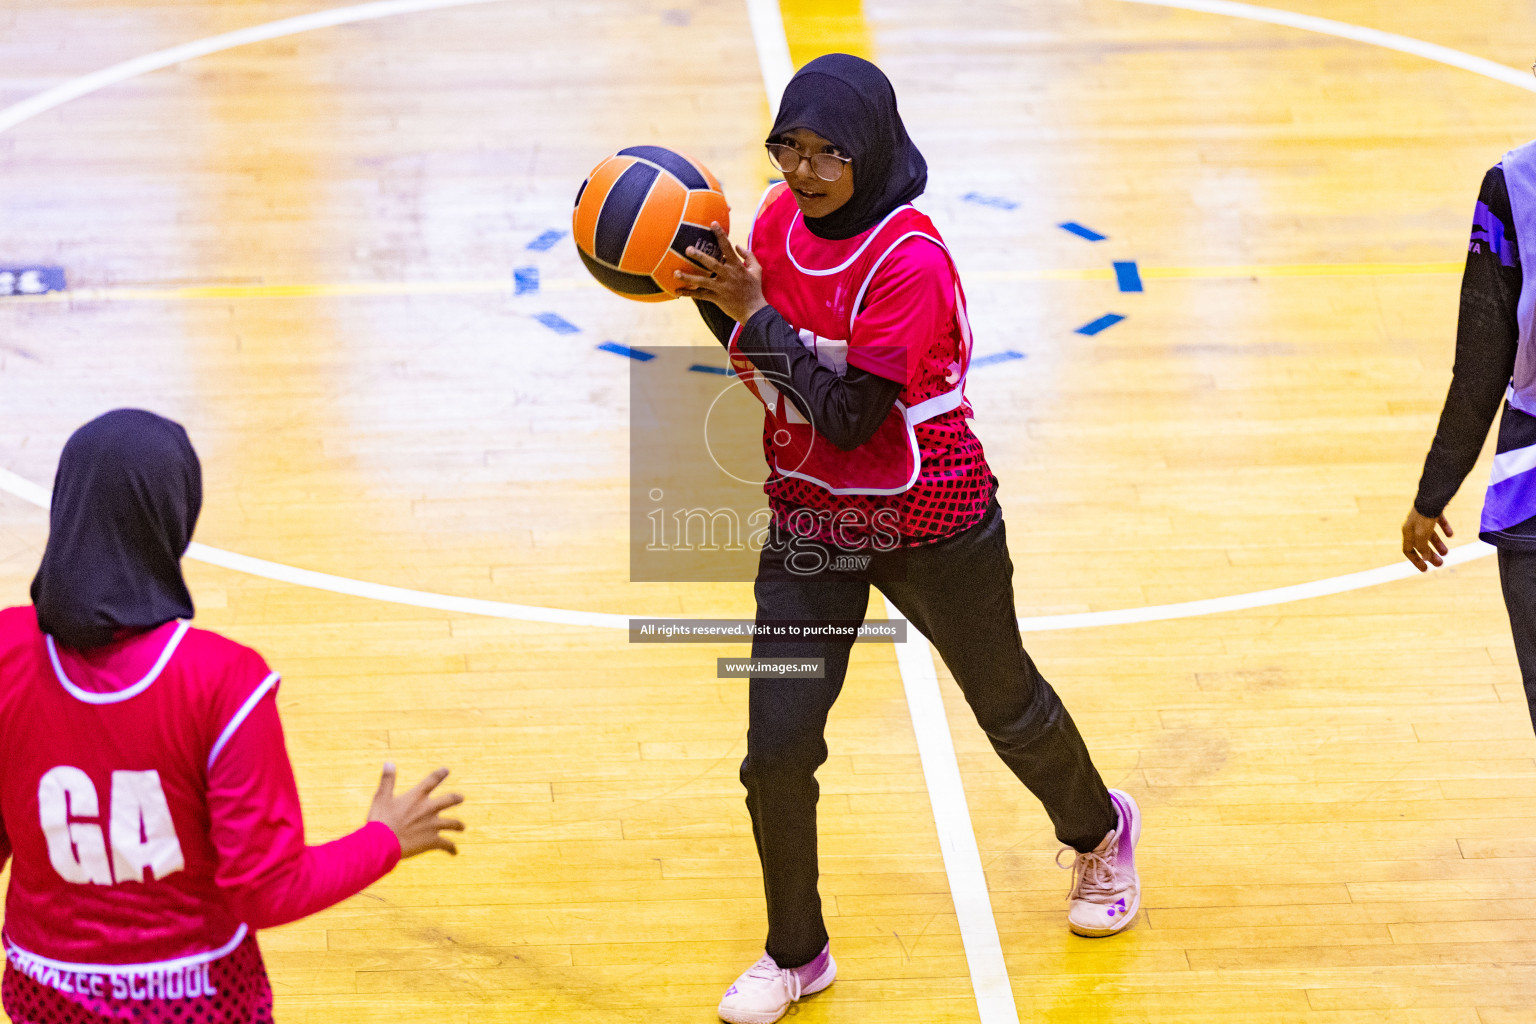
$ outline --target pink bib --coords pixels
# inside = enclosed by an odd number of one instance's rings
[[[913,338],[906,353],[907,387],[873,437],[847,453],[824,439],[781,391],[787,375],[760,372],[736,346],[740,328],[733,332],[730,349],[733,370],[765,406],[767,421],[764,437],[765,455],[775,474],[805,480],[835,494],[895,495],[909,490],[921,474],[922,455],[913,426],[965,405],[964,382],[971,357],[971,339],[964,296],[955,273],[959,345],[947,338]],[[802,344],[814,353],[821,365],[845,375],[850,345],[858,346],[857,323],[866,293],[883,262],[902,243],[917,237],[936,244],[954,264],[932,221],[910,205],[899,207],[872,229],[846,240],[823,240],[808,231],[788,186],[780,183],[767,190],[749,236],[749,247],[762,265],[765,299],[798,331]]]

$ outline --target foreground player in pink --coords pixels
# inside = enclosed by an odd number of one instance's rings
[[[457,852],[442,830],[461,830],[461,823],[440,815],[462,797],[432,794],[448,772],[440,768],[404,795],[394,795],[395,768],[387,764],[364,827],[332,843],[306,847],[300,805],[275,702],[279,678],[255,651],[188,624],[194,609],[180,569],[201,505],[201,468],[184,429],[170,420],[140,410],[117,410],[84,425],[66,443],[55,480],[48,543],[31,591],[34,604],[0,611],[0,859],[13,858],[4,925],[3,1005],[14,1024],[93,1024],[110,1021],[245,1024],[272,1021],[272,996],[254,931],[300,919],[353,895],[387,874],[400,859],[434,849]]]
[[[1022,646],[1014,604],[1013,572],[995,478],[974,432],[964,389],[973,346],[958,274],[935,224],[910,204],[926,187],[926,163],[902,124],[892,86],[877,66],[848,54],[828,54],[805,65],[787,86],[766,148],[785,179],[764,196],[745,249],[737,251],[716,224],[719,257],[688,250],[709,275],[678,273],[684,288],[731,354],[736,375],[765,405],[763,444],[769,474],[764,486],[773,514],[755,582],[758,625],[792,627],[860,624],[875,585],[940,652],[1000,758],[1042,803],[1073,860],[1067,922],[1076,934],[1098,937],[1120,933],[1137,915],[1141,888],[1133,854],[1142,823],[1131,795],[1107,789],[1071,716]],[[818,889],[816,770],[828,757],[824,726],[844,681],[853,639],[819,632],[802,639],[753,638],[752,658],[822,659],[821,678],[751,677],[747,755],[740,769],[764,875],[769,927],[764,956],[727,989],[718,1014],[733,1024],[772,1024],[798,1000],[832,985],[836,971]]]

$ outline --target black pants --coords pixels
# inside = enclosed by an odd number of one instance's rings
[[[861,572],[825,571],[811,575],[792,570],[783,551],[765,545],[755,589],[758,621],[863,621],[872,581],[933,644],[952,673],[998,755],[1046,808],[1060,841],[1081,851],[1093,850],[1118,821],[1105,786],[1070,715],[1023,648],[1017,624],[1002,512],[994,501],[981,524],[933,545],[874,555],[872,564]],[[756,640],[753,657],[825,658],[825,679],[754,678],[750,679],[748,751],[740,770],[763,870],[769,920],[767,951],[782,968],[801,966],[815,958],[827,941],[818,889],[816,806],[820,790],[814,774],[828,755],[824,734],[827,716],[843,685],[852,641],[837,639]]]
[[[1512,628],[1513,638],[1533,726],[1536,727],[1536,552],[1500,549],[1497,554],[1502,589]]]

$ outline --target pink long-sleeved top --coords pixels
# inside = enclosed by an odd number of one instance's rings
[[[307,847],[298,794],[275,703],[279,678],[256,652],[210,632],[176,621],[86,653],[59,646],[39,630],[34,609],[25,605],[0,612],[0,855],[14,857],[5,913],[4,938],[10,959],[52,962],[62,970],[160,966],[213,960],[236,948],[250,930],[294,921],[353,895],[388,873],[400,858],[399,842],[390,827],[376,821],[334,842]]]

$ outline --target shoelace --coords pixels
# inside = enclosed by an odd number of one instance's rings
[[[1073,870],[1073,883],[1066,899],[1083,899],[1097,903],[1097,898],[1110,896],[1119,891],[1118,875],[1107,854],[1077,851],[1070,847],[1063,846],[1058,852],[1056,860],[1058,868]],[[1075,858],[1071,865],[1060,864],[1060,855],[1068,852],[1075,853]],[[1111,836],[1106,846],[1106,851],[1114,851],[1118,836]]]
[[[764,956],[748,970],[746,976],[770,982],[782,977],[791,1002],[799,1001],[802,989],[802,982],[797,970],[780,968],[770,957]]]

